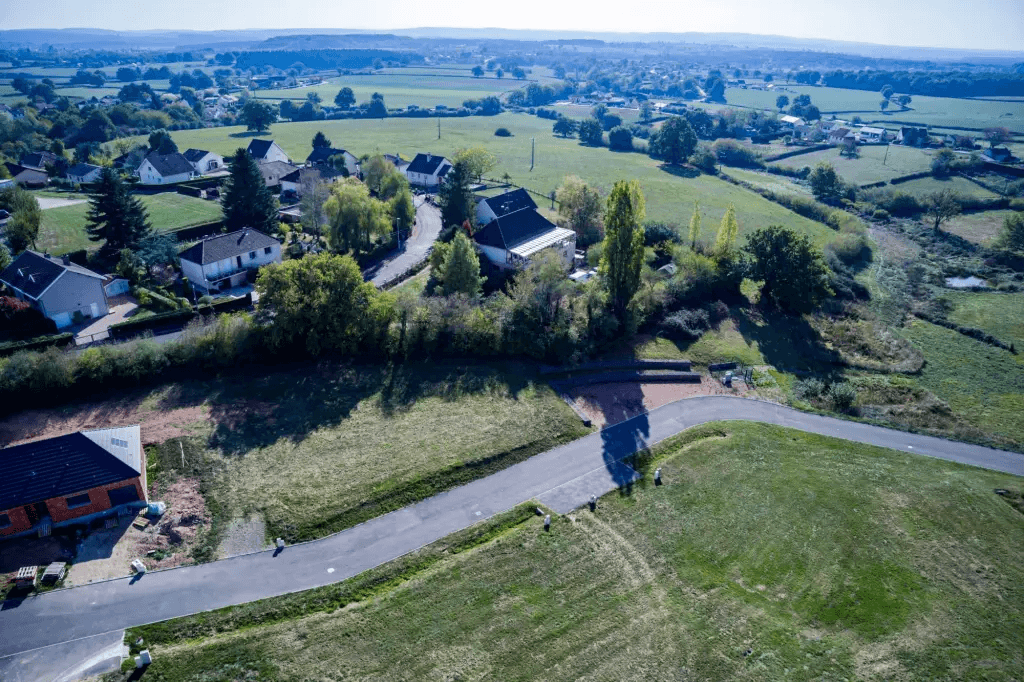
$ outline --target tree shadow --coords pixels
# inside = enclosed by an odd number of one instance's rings
[[[623,419],[624,415],[635,414],[634,410],[629,410],[629,402],[611,401],[602,401],[601,406],[607,423],[613,424],[602,429],[601,434],[603,459],[608,472],[619,489],[621,495],[627,496],[632,493],[632,488],[637,478],[637,472],[627,464],[623,460],[647,448],[650,429],[648,414],[645,410],[641,414]],[[640,394],[639,387],[633,384],[609,384],[602,388],[624,386],[636,387],[636,393]]]
[[[738,331],[748,343],[756,343],[766,363],[780,369],[813,372],[817,374],[831,374],[839,372],[844,365],[839,352],[828,347],[819,333],[801,316],[789,316],[777,311],[766,312],[767,319],[756,314],[756,309],[740,310],[735,318]]]
[[[701,173],[698,169],[686,166],[674,165],[662,163],[657,167],[664,172],[677,177],[691,179],[699,177]]]
[[[229,137],[236,138],[253,138],[258,137],[269,134],[269,131],[242,131],[238,132],[229,134]]]

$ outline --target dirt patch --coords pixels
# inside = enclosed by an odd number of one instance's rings
[[[645,383],[624,383],[600,384],[569,389],[567,393],[591,419],[595,427],[601,427],[617,423],[684,398],[712,395],[731,395],[742,396],[748,394],[748,387],[742,382],[734,382],[734,388],[725,388],[718,379],[703,375],[699,384]]]
[[[164,487],[158,494],[154,487],[150,494],[151,499],[165,501],[168,511],[158,519],[154,519],[142,530],[130,524],[135,517],[123,517],[115,528],[94,530],[84,537],[78,545],[76,556],[65,585],[80,585],[95,581],[125,576],[131,574],[130,561],[141,558],[149,569],[168,568],[192,563],[191,550],[201,529],[209,526],[210,520],[205,504],[200,494],[198,481],[194,479],[183,479]]]
[[[222,559],[243,554],[259,551],[267,546],[265,523],[261,515],[254,515],[247,519],[236,519],[230,522],[224,532],[223,538],[218,548],[218,558]]]

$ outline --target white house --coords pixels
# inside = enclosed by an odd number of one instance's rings
[[[861,127],[857,133],[859,141],[862,143],[880,143],[886,141],[886,132],[883,128],[867,127]]]
[[[194,288],[207,293],[242,285],[247,280],[248,272],[268,264],[281,262],[281,244],[275,239],[250,227],[232,233],[217,235],[207,238],[182,252],[179,256],[182,272]]]
[[[197,173],[203,175],[223,169],[225,167],[224,158],[220,155],[204,150],[189,148],[183,155],[186,160],[190,163]]]
[[[301,196],[303,189],[303,183],[307,181],[318,180],[327,183],[331,183],[336,182],[343,177],[343,173],[336,169],[323,166],[319,167],[306,167],[298,168],[286,175],[281,176],[279,181],[280,187],[282,192],[292,191]]]
[[[267,140],[253,139],[247,147],[247,153],[259,162],[269,162],[278,161],[287,163],[291,163],[290,159],[283,149],[272,140]]]
[[[534,255],[546,249],[554,249],[568,270],[572,268],[575,254],[576,236],[573,231],[557,227],[538,212],[536,205],[525,190],[520,189],[479,201],[476,214],[478,221],[485,224],[472,236],[477,247],[492,264],[501,269],[510,269],[524,267]]]
[[[85,163],[81,163],[68,168],[65,174],[67,179],[72,182],[81,184],[84,183],[92,183],[98,180],[102,171],[102,167]]]
[[[453,166],[452,162],[441,156],[436,156],[429,153],[418,153],[414,159],[402,170],[411,185],[415,185],[430,188],[437,188],[442,179]]]
[[[790,115],[783,115],[778,118],[784,128],[793,129],[798,126],[805,126],[806,122],[803,118]]]
[[[138,172],[141,184],[148,185],[168,184],[182,182],[198,177],[196,170],[182,154],[176,153],[163,155],[153,152],[147,155],[139,167]]]
[[[346,150],[326,147],[320,147],[312,150],[306,161],[307,166],[323,166],[327,164],[332,157],[340,157],[344,159],[344,166],[348,176],[354,177],[358,175],[359,169],[358,160],[356,156]]]
[[[827,136],[829,136],[836,130],[843,127],[848,127],[848,121],[837,119],[832,119],[830,120],[821,120],[818,124],[819,130]]]
[[[849,128],[844,127],[840,127],[832,130],[828,135],[828,143],[830,144],[837,145],[844,144],[847,138],[852,136],[855,137],[855,134],[851,132]]]

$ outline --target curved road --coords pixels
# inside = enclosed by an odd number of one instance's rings
[[[17,602],[6,602],[0,613],[0,657],[128,627],[334,583],[391,560],[532,498],[563,514],[585,503],[591,494],[601,495],[636,479],[637,474],[619,460],[641,449],[701,423],[725,420],[751,420],[1024,476],[1023,455],[796,411],[779,405],[732,397],[700,397],[678,401],[541,454],[502,471],[321,540],[289,547],[277,556],[269,550],[197,566],[150,573],[138,579],[125,578],[42,594]]]
[[[409,238],[400,250],[394,252],[373,274],[371,282],[378,287],[400,275],[426,257],[431,247],[439,235],[442,227],[440,209],[427,202],[424,194],[414,198],[416,209],[416,223]]]

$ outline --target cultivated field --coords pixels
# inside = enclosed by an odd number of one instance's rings
[[[885,679],[1014,680],[1024,663],[1024,548],[1014,541],[1024,519],[992,489],[1021,488],[1021,479],[935,460],[762,425],[731,422],[692,430],[658,447],[646,467],[661,466],[666,486],[638,485],[628,494],[611,493],[600,500],[596,514],[586,510],[555,519],[550,533],[544,533],[538,519],[521,516],[463,534],[339,585],[128,631],[129,642],[142,635],[155,660],[147,674],[168,682],[202,679],[575,680],[802,680]]]
[[[221,208],[218,202],[199,199],[172,192],[151,195],[137,195],[148,212],[155,231],[162,232],[217,220],[221,218]],[[94,249],[98,243],[89,241],[86,231],[86,216],[89,207],[87,203],[44,210],[37,247],[57,255],[80,249]]]
[[[841,156],[839,148],[825,150],[789,157],[772,163],[791,168],[814,167],[819,163],[824,161],[832,164],[840,175],[847,181],[858,185],[862,185],[916,173],[929,171],[931,162],[931,152],[915,148],[896,145],[882,146],[859,146],[859,157],[852,159]]]
[[[711,239],[727,206],[735,205],[741,234],[772,223],[785,224],[809,234],[821,244],[834,233],[823,225],[797,215],[787,209],[712,176],[681,177],[660,168],[658,162],[640,153],[614,153],[605,148],[582,147],[577,140],[557,138],[551,134],[551,122],[533,116],[507,113],[492,117],[473,117],[441,120],[442,139],[438,140],[436,119],[343,120],[276,124],[262,137],[275,139],[293,159],[305,159],[310,152],[312,136],[320,129],[338,146],[357,154],[398,153],[409,159],[417,152],[451,154],[459,148],[481,146],[495,154],[500,163],[491,175],[499,179],[506,171],[514,182],[546,195],[558,187],[566,175],[577,174],[608,193],[616,179],[639,179],[646,196],[648,219],[688,223],[696,199],[705,212],[703,237]],[[180,148],[196,147],[227,154],[247,145],[252,136],[239,127],[220,128],[172,132],[172,136]],[[504,126],[515,134],[510,139],[493,136],[495,128]],[[536,166],[530,172],[531,138],[536,138]]]

